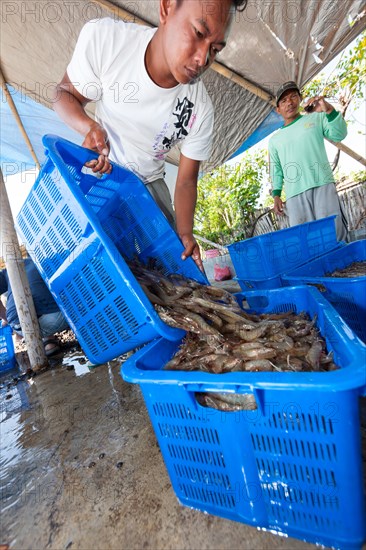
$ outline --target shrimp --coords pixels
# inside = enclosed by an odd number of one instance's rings
[[[306,360],[310,363],[314,370],[319,370],[320,362],[320,358],[323,351],[323,347],[322,343],[318,340],[313,343],[306,356]]]
[[[266,372],[273,371],[273,363],[272,363],[267,359],[260,359],[258,360],[252,360],[245,362],[244,366],[245,370],[250,372],[253,371],[262,372]]]

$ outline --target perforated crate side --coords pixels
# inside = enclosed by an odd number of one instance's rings
[[[366,270],[364,276],[351,278],[343,277],[331,277],[325,276],[337,269],[343,269],[352,263],[366,261],[366,240],[350,243],[315,260],[294,270],[288,272],[282,276],[283,284],[288,285],[299,285],[306,284],[313,285],[320,289],[324,297],[330,302],[359,338],[366,342]]]
[[[359,415],[357,401],[352,394],[332,394],[300,392],[294,397],[294,392],[265,392],[263,416],[258,410],[227,413],[207,409],[193,403],[194,395],[177,387],[152,386],[148,384],[141,386],[152,423],[176,494],[183,504],[211,513],[317,543],[346,547],[361,544],[365,536],[363,491],[361,486],[362,472],[360,441],[358,425]]]
[[[259,282],[254,288],[265,288],[263,284],[259,286],[260,282],[276,276],[305,263],[339,246],[336,237],[334,216],[329,217],[254,237],[229,245],[228,249],[238,278],[247,281],[254,280]]]
[[[163,367],[179,348],[179,344],[158,339],[138,352],[121,367],[121,373],[125,380],[140,384],[154,429],[176,494],[183,504],[217,515],[316,543],[343,548],[359,548],[366,537],[365,513],[359,419],[359,395],[365,388],[366,382],[362,365],[366,355],[366,347],[347,330],[342,320],[316,290],[304,287],[239,294],[238,300],[245,298],[253,312],[262,313],[294,311],[306,311],[312,317],[317,314],[317,323],[335,360],[343,368],[329,373],[235,373],[216,375],[199,372],[166,371]],[[196,392],[214,392],[249,393],[255,397],[257,410],[231,413],[201,407],[196,400]]]
[[[12,338],[12,331],[10,326],[0,326],[0,373],[6,372],[14,367],[16,363],[14,346]]]

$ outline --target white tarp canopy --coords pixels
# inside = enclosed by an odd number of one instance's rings
[[[216,69],[225,72],[226,77],[211,68],[205,75],[204,79],[215,108],[216,118],[213,154],[204,169],[209,170],[225,161],[261,123],[273,108],[270,102],[278,86],[284,81],[295,80],[302,86],[343,49],[364,29],[366,21],[366,0],[250,0],[244,13],[237,13],[228,44],[218,59]],[[49,108],[51,87],[62,78],[71,55],[79,32],[85,22],[91,19],[108,16],[133,21],[137,18],[147,24],[158,25],[159,0],[108,1],[104,0],[1,0],[1,65],[5,80],[15,88],[15,94],[26,94]],[[243,79],[254,85],[263,98],[242,87]],[[179,152],[172,152],[169,159],[177,164]]]

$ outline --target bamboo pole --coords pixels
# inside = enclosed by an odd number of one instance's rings
[[[131,22],[144,26],[153,27],[154,25],[141,18],[129,11],[121,7],[115,5],[109,0],[93,0],[93,4],[96,4],[110,13],[115,16],[126,21]]]
[[[195,239],[203,242],[210,245],[214,248],[218,249],[226,253],[228,252],[227,248],[223,246],[213,242],[209,240],[198,235],[194,235]]]
[[[17,236],[14,227],[13,218],[1,168],[0,169],[0,236],[1,252],[4,259],[10,284],[14,298],[16,308],[27,348],[30,365],[33,371],[37,371],[48,366],[48,362],[45,354],[38,321],[32,296],[22,257],[20,251]]]
[[[7,101],[15,119],[17,123],[21,133],[30,151],[32,157],[35,162],[37,169],[40,170],[40,164],[27,133],[22,122],[14,102],[12,97],[8,90],[1,66],[0,67],[0,83]]]
[[[339,149],[346,154],[347,154],[355,160],[359,162],[364,166],[366,166],[366,159],[357,153],[341,142],[334,142],[330,140],[326,140],[330,143],[335,146]]]
[[[249,81],[231,69],[230,69],[223,64],[218,62],[219,61],[214,61],[210,67],[213,70],[227,79],[232,81],[274,107],[276,106],[275,98],[259,86]]]

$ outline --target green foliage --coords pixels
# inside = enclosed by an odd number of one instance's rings
[[[274,205],[274,200],[272,196],[270,195],[268,195],[265,199],[263,203],[263,207],[266,208],[272,208]]]
[[[337,65],[331,74],[326,78],[324,74],[321,74],[306,85],[303,91],[304,98],[311,97],[315,95],[323,95],[331,99],[335,99],[340,105],[343,116],[352,101],[354,109],[363,101],[365,94],[366,72],[366,60],[365,56],[366,48],[366,30],[358,38],[354,47],[343,54]]]
[[[195,232],[205,238],[222,245],[244,238],[246,227],[250,224],[261,190],[261,181],[265,179],[268,166],[266,150],[261,150],[251,154],[246,152],[239,163],[230,166],[224,165],[213,172],[204,176],[198,183],[198,196],[195,217]]]
[[[357,183],[366,182],[366,170],[361,170],[354,172],[354,171],[350,173],[349,177],[350,181],[357,182]]]

